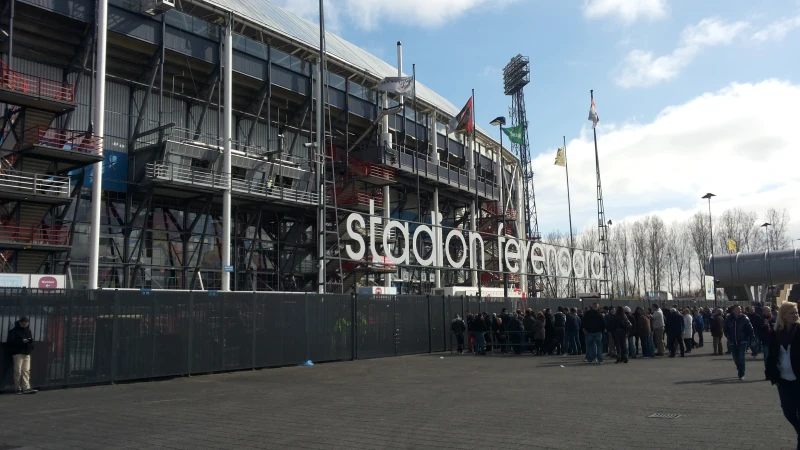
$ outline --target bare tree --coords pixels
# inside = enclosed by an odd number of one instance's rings
[[[630,252],[628,234],[629,234],[627,225],[621,223],[613,226],[612,230],[610,246],[613,250],[614,258],[614,277],[618,287],[617,292],[622,292],[622,296],[626,297],[632,295],[629,289],[629,256]]]
[[[766,222],[772,224],[767,229],[767,242],[765,247],[772,250],[778,250],[788,248],[792,245],[787,234],[787,229],[790,219],[789,213],[785,208],[779,210],[775,208],[770,208],[766,213],[765,218]]]
[[[758,240],[758,227],[757,223],[758,217],[756,213],[746,211],[740,208],[732,208],[724,211],[715,225],[715,233],[717,237],[715,245],[715,250],[717,254],[722,254],[728,251],[728,239],[733,239],[736,243],[736,250],[743,252],[756,251],[757,249],[753,246]]]
[[[647,239],[647,260],[650,272],[651,285],[654,291],[660,290],[662,285],[662,276],[664,261],[665,248],[667,243],[666,234],[666,228],[662,218],[656,216],[651,216],[646,219]]]
[[[647,228],[645,222],[641,221],[636,221],[632,226],[632,252],[635,284],[639,284],[636,292],[640,294],[647,292],[646,274],[647,272]],[[640,275],[641,277],[641,284],[638,283]]]
[[[675,267],[675,273],[677,274],[678,296],[684,292],[684,286],[683,281],[685,272],[687,275],[687,290],[690,290],[691,280],[692,251],[690,227],[685,223],[677,223],[673,225],[675,237],[675,252],[673,256]]]
[[[708,216],[701,212],[697,212],[689,219],[689,235],[691,236],[692,248],[695,254],[698,271],[697,272],[699,286],[704,286],[705,265],[709,258],[710,254],[710,232]]]

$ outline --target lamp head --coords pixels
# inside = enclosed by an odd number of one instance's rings
[[[703,199],[711,199],[711,198],[716,196],[716,195],[712,193],[708,193],[701,198]]]
[[[767,227],[772,225],[771,223],[767,222],[765,222],[765,223],[760,226],[763,227]]]
[[[506,125],[506,120],[504,116],[499,116],[489,123],[493,126],[502,126]]]

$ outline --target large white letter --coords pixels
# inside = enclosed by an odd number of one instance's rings
[[[597,265],[597,270],[594,274],[593,278],[600,280],[603,276],[603,256],[599,253],[592,253],[591,257],[593,258],[592,267],[596,261]]]
[[[545,256],[545,250],[542,244],[538,242],[531,243],[530,256],[531,264],[533,268],[533,272],[538,275],[544,274],[545,270],[546,259]],[[539,250],[539,255],[535,254],[537,249]],[[536,264],[541,263],[540,267]]]
[[[564,247],[560,247],[557,252],[557,256],[558,260],[557,261],[564,257],[569,261],[569,263],[566,269],[566,274],[562,268],[560,261],[557,265],[558,272],[560,276],[566,277],[570,277],[571,273],[572,265],[571,257],[568,249]]]
[[[353,251],[353,244],[347,244],[345,249],[350,258],[356,260],[361,260],[364,256],[366,249],[363,237],[353,229],[353,222],[357,223],[363,229],[366,223],[361,215],[356,213],[351,213],[346,220],[346,230],[349,238],[355,241],[359,244],[359,248],[358,252]]]
[[[474,248],[476,249],[474,253],[470,255],[470,268],[475,270],[476,266],[476,261],[477,257],[480,257],[480,269],[485,271],[485,257],[484,242],[482,237],[479,233],[475,232],[470,232],[469,238],[470,248]],[[478,245],[473,245],[473,241],[475,241],[480,245],[480,249],[478,249]]]
[[[575,249],[573,252],[573,259],[572,264],[574,273],[576,278],[584,278],[586,270],[584,252],[581,250]]]
[[[448,234],[445,240],[445,256],[451,266],[455,268],[459,268],[463,267],[465,261],[467,256],[467,245],[463,235],[461,231],[457,229],[452,229]],[[454,236],[460,240],[462,245],[463,251],[462,257],[459,261],[454,261],[451,256],[449,247],[450,239]]]
[[[374,200],[371,199],[369,203],[369,210],[370,214],[369,221],[369,229],[370,247],[370,251],[373,257],[377,258],[379,255],[375,248],[375,234],[376,228],[381,222],[381,218],[375,216],[374,207]]]
[[[511,273],[518,273],[520,268],[517,263],[519,258],[519,244],[516,239],[509,239],[506,243],[504,255],[505,262],[508,268]],[[513,250],[511,249],[513,246]]]
[[[504,272],[502,253],[503,248],[505,240],[506,239],[503,232],[504,226],[502,223],[498,225],[498,252],[500,253],[498,256],[498,263],[499,269],[498,269],[501,273]]]
[[[422,232],[426,233],[430,236],[435,247],[436,239],[434,233],[430,227],[426,225],[418,225],[413,235],[413,239],[412,250],[415,257],[418,263],[423,266],[430,266],[434,262],[436,253],[435,250],[431,252],[431,254],[428,259],[423,259],[419,253],[417,245],[418,237]]]
[[[408,224],[403,225],[401,222],[392,220],[388,222],[388,224],[384,229],[383,238],[382,240],[387,259],[392,263],[397,264],[401,264],[408,263],[409,253],[409,237]],[[404,247],[403,252],[399,257],[395,257],[390,250],[389,243],[390,233],[393,228],[399,229],[404,238]]]
[[[532,241],[522,239],[519,240],[520,250],[520,273],[527,273],[527,264],[529,256],[529,251]]]

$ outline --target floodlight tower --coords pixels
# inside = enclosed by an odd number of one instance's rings
[[[530,240],[536,240],[540,239],[532,169],[530,164],[531,158],[528,134],[528,125],[523,88],[530,82],[530,72],[529,57],[518,54],[512,58],[503,71],[504,89],[506,95],[512,96],[512,105],[510,109],[510,118],[512,127],[522,126],[522,143],[512,143],[512,151],[519,157],[522,171],[522,186],[524,202],[524,209],[526,224],[526,238]],[[528,292],[535,292],[535,288],[529,290],[529,286],[525,286]],[[535,280],[531,279],[529,284],[535,286]]]

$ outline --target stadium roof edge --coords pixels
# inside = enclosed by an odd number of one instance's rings
[[[268,34],[273,34],[277,38],[315,52],[319,52],[319,26],[288,11],[267,0],[184,0],[184,4],[193,4],[219,11],[233,14],[235,18],[261,29]],[[398,70],[394,66],[336,35],[326,30],[326,45],[329,56],[337,63],[371,77],[371,81],[376,83],[387,76],[396,76]],[[435,108],[440,112],[450,117],[456,116],[461,109],[417,80],[417,89],[418,99],[425,109]],[[480,127],[476,127],[480,139],[493,147],[498,147],[500,143]],[[504,146],[504,159],[511,159],[518,163],[519,159]]]

